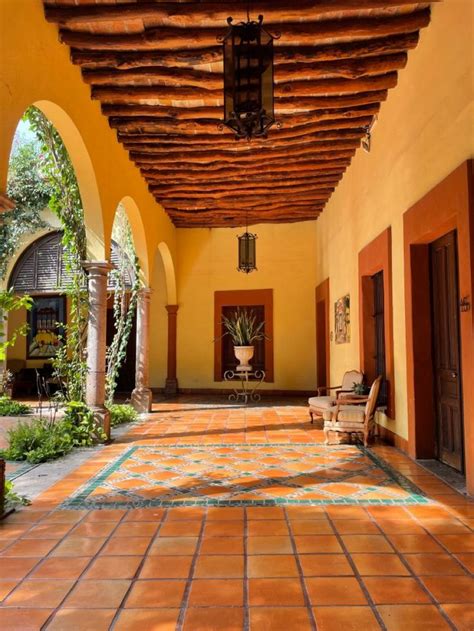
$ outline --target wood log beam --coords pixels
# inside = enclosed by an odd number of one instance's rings
[[[92,85],[125,86],[147,86],[151,85],[184,86],[192,86],[208,90],[223,89],[223,74],[191,69],[155,66],[130,70],[118,70],[114,69],[98,70],[83,70],[82,74],[85,82]],[[286,82],[314,80],[325,78],[334,78],[355,79],[367,76],[378,75],[404,68],[407,61],[407,53],[400,53],[373,57],[336,61],[305,63],[286,63],[275,68],[275,85]]]
[[[307,205],[298,209],[287,205],[275,208],[263,210],[256,210],[250,209],[244,214],[237,209],[222,209],[218,212],[190,211],[192,212],[170,210],[166,211],[173,220],[177,219],[181,219],[182,221],[198,223],[207,221],[220,220],[223,226],[233,220],[235,226],[244,226],[247,218],[249,225],[260,223],[261,218],[266,220],[277,219],[283,217],[294,217],[302,219],[310,219],[319,215],[323,211],[324,206]]]
[[[335,130],[300,136],[293,139],[277,140],[252,141],[252,150],[258,149],[286,147],[295,147],[301,144],[307,144],[311,142],[318,142],[332,140],[360,140],[361,136],[361,129],[353,130]],[[159,142],[154,140],[148,142],[135,139],[132,143],[127,140],[123,141],[123,146],[130,151],[139,151],[143,148],[154,149],[154,153],[166,153],[170,151],[177,151],[198,152],[210,148],[207,143],[191,144],[187,143],[182,137],[180,143],[175,142],[171,143],[164,141]],[[211,143],[213,147],[235,153],[241,153],[246,151],[244,143],[235,143],[237,142],[221,139],[217,139]]]
[[[200,189],[183,187],[168,187],[161,184],[148,181],[149,188],[155,195],[159,195],[165,199],[175,196],[185,196],[190,198],[197,197],[202,197],[211,195],[217,199],[235,196],[237,191],[239,195],[258,194],[265,194],[272,191],[288,192],[295,191],[302,192],[305,190],[315,190],[335,187],[341,177],[319,181],[306,182],[301,180],[295,181],[291,179],[283,180],[281,185],[276,185],[271,180],[264,183],[258,183],[245,185],[241,183],[240,187],[235,183],[226,187],[216,188],[214,186],[203,184]]]
[[[254,195],[224,200],[219,205],[219,201],[212,198],[196,200],[187,198],[181,199],[176,198],[170,199],[161,199],[160,202],[168,209],[203,210],[201,209],[216,210],[225,205],[226,208],[248,208],[260,206],[268,207],[277,202],[290,204],[294,201],[307,201],[311,202],[326,201],[333,191],[328,190],[318,192],[296,193],[291,196],[291,201],[287,196],[279,194],[258,196]]]
[[[190,50],[184,49],[154,53],[127,51],[95,51],[75,49],[71,49],[71,61],[85,69],[111,68],[121,70],[126,70],[159,65],[163,67],[185,67],[205,65],[213,65],[216,72],[222,72],[222,47],[217,45],[213,47]],[[275,49],[274,60],[276,69],[282,63],[293,62],[304,63],[320,61],[327,61],[375,56],[383,54],[398,53],[415,48],[420,37],[416,31],[392,36],[352,42],[343,42],[339,44],[333,44],[305,46],[288,46],[282,45]]]
[[[271,140],[295,139],[300,136],[305,136],[322,132],[337,131],[347,129],[354,131],[357,130],[362,133],[366,126],[372,121],[372,117],[367,116],[359,118],[346,120],[336,118],[330,121],[325,121],[320,123],[303,125],[289,129],[285,129],[271,128]],[[168,140],[172,142],[176,140],[180,143],[184,142],[188,144],[214,143],[216,141],[235,142],[234,136],[224,132],[223,131],[219,139],[216,134],[176,134],[176,128],[175,133],[163,131],[158,133],[148,132],[144,132],[140,130],[129,131],[125,130],[119,130],[117,135],[120,142],[134,142],[143,140],[143,142],[160,142]]]
[[[236,158],[216,157],[209,157],[206,162],[201,159],[193,161],[191,157],[184,157],[179,159],[179,167],[190,171],[193,170],[201,170],[205,169],[216,170],[224,168],[233,169],[247,166],[258,170],[262,165],[279,164],[283,160],[294,162],[298,160],[319,159],[319,160],[348,159],[355,154],[356,148],[350,149],[328,149],[324,151],[312,149],[302,152],[296,155],[288,154],[276,154],[262,158],[257,158],[249,157],[245,159],[236,160]],[[142,166],[157,163],[163,168],[172,168],[177,164],[178,160],[168,159],[157,159],[156,157],[131,151],[130,157],[137,165]]]
[[[277,117],[279,124],[287,129],[295,126],[329,120],[333,120],[335,117],[343,119],[352,119],[367,116],[373,116],[378,113],[380,109],[380,105],[375,103],[349,109],[331,110],[316,110],[312,112],[301,112],[297,114],[293,114],[281,115]],[[151,116],[140,116],[110,117],[110,125],[113,127],[130,122],[135,122],[149,124],[166,125],[172,127],[176,127],[176,119],[163,116],[149,115]],[[222,112],[220,112],[221,116],[213,119],[203,118],[198,118],[179,120],[179,128],[186,132],[189,128],[194,129],[195,125],[208,126],[218,126],[222,124]],[[231,140],[229,144],[237,144]]]
[[[387,98],[388,90],[382,90],[345,96],[321,97],[304,97],[296,99],[289,97],[282,97],[275,99],[275,111],[277,118],[283,114],[303,112],[311,112],[357,108],[359,106],[379,104]],[[222,118],[222,107],[172,107],[160,105],[122,104],[103,104],[101,107],[103,115],[118,117],[143,116],[153,116],[166,117],[175,120],[190,120],[206,118]]]
[[[291,196],[293,193],[297,193],[321,191],[334,191],[334,187],[337,182],[331,181],[318,184],[308,184],[304,183],[299,185],[288,183],[284,186],[275,186],[270,183],[266,187],[256,186],[247,188],[220,190],[215,190],[209,187],[203,186],[200,191],[188,191],[181,189],[174,191],[165,191],[161,185],[148,184],[150,192],[164,200],[164,203],[175,198],[185,198],[190,200],[195,199],[209,198],[210,194],[214,200],[224,200],[229,197],[235,198],[237,189],[239,197],[249,195],[270,195],[278,193]]]
[[[273,177],[266,174],[259,175],[255,174],[251,177],[230,177],[210,182],[205,177],[201,178],[184,178],[179,179],[163,178],[153,171],[147,174],[142,172],[148,183],[159,185],[168,190],[182,190],[186,192],[196,190],[201,186],[205,186],[212,190],[238,190],[243,187],[248,188],[259,186],[275,185],[275,181]],[[281,182],[289,182],[297,184],[307,184],[327,182],[331,184],[340,180],[342,176],[341,169],[329,169],[323,173],[306,171],[299,175],[294,173]]]
[[[413,32],[429,25],[430,12],[428,8],[406,14],[380,17],[368,17],[326,20],[315,22],[285,23],[283,40],[276,40],[275,45],[290,41],[295,45],[313,45],[315,41],[336,40],[345,41],[357,38],[373,38]],[[216,39],[226,33],[225,22],[221,26],[200,28],[195,26],[189,28],[161,27],[148,29],[142,33],[123,34],[113,35],[108,33],[94,34],[60,28],[59,35],[62,42],[76,48],[95,50],[172,50],[178,48],[191,49],[215,46]],[[271,30],[271,24],[267,21],[265,26]]]
[[[209,220],[199,219],[195,221],[175,219],[170,216],[176,228],[217,228],[221,227],[226,228],[233,228],[245,226],[241,217],[237,219],[231,216],[226,220],[222,220],[217,217],[213,220]],[[273,217],[261,218],[257,215],[253,216],[248,220],[248,225],[268,224],[295,223],[307,220],[312,221],[316,220],[320,214],[319,212],[313,213],[309,213],[303,217],[294,217],[290,215],[272,218]]]
[[[258,165],[258,174],[270,174],[274,177],[281,177],[281,173],[322,172],[333,169],[345,169],[350,163],[350,158],[344,158],[293,160],[291,161],[285,160],[278,163]],[[235,168],[223,167],[219,168],[213,168],[212,170],[207,167],[198,168],[189,170],[189,177],[192,182],[196,178],[201,177],[210,181],[227,177],[253,177],[256,173],[255,168]],[[150,175],[155,174],[160,178],[183,176],[185,172],[180,165],[174,165],[174,167],[162,167],[159,162],[155,164],[148,164],[138,165],[143,175]]]
[[[204,104],[217,106],[222,105],[222,89],[208,89],[189,86],[92,86],[91,95],[93,99],[98,99],[105,103],[126,104],[141,103],[145,104],[160,101],[174,101],[179,100],[200,101]],[[397,80],[397,72],[390,72],[385,74],[358,78],[359,79],[326,79],[310,81],[294,81],[279,84],[275,86],[275,95],[296,97],[319,96],[334,94],[342,95],[370,91],[386,90],[395,87]]]
[[[359,140],[336,140],[329,142],[308,143],[293,147],[283,147],[279,149],[269,150],[261,149],[257,150],[253,148],[246,152],[230,152],[214,150],[205,150],[198,152],[156,152],[152,149],[146,151],[142,150],[129,152],[133,160],[139,160],[149,158],[154,161],[159,160],[160,164],[188,162],[198,164],[206,164],[210,162],[220,161],[237,165],[245,163],[257,164],[262,161],[285,157],[291,159],[307,155],[315,155],[326,152],[332,152],[351,151],[356,149],[361,145]]]
[[[160,134],[181,134],[183,139],[186,143],[189,135],[210,135],[209,142],[212,142],[211,136],[219,136],[233,141],[234,137],[227,128],[221,129],[215,125],[215,121],[206,122],[187,121],[182,125],[175,122],[170,125],[159,124],[145,120],[132,119],[128,121],[117,121],[109,119],[109,123],[112,128],[122,132],[121,137],[126,133],[147,135]],[[337,129],[358,128],[362,130],[372,121],[373,115],[347,119],[335,118],[330,120],[300,125],[286,129],[272,128],[272,138],[278,139],[296,138],[297,136]]]
[[[357,130],[362,134],[364,129],[371,123],[373,117],[363,117],[350,120],[339,119],[322,123],[303,125],[286,130],[284,129],[272,129],[272,140],[275,139],[282,141],[286,139],[295,139],[318,133],[322,131],[337,131],[346,129]],[[189,145],[205,143],[213,144],[215,138],[218,140],[226,139],[226,143],[230,140],[234,143],[233,137],[223,133],[220,139],[217,135],[197,134],[184,134],[178,138],[182,141]],[[125,142],[129,138],[135,140],[140,137],[147,141],[152,142],[163,137],[163,134],[155,135],[149,133],[137,134],[138,129],[134,129],[132,133],[123,132],[119,132],[118,137],[121,142]]]
[[[73,26],[117,22],[121,23],[128,20],[140,20],[178,27],[195,27],[197,23],[204,26],[221,22],[225,23],[228,16],[232,14],[235,19],[245,19],[245,7],[242,3],[232,2],[223,7],[214,2],[188,3],[179,4],[175,2],[140,2],[133,3],[69,6],[62,6],[47,3],[45,7],[45,16],[47,21],[69,26]],[[308,20],[316,20],[328,15],[336,17],[339,12],[354,12],[384,10],[406,6],[411,8],[421,4],[410,0],[339,0],[334,2],[313,0],[299,0],[297,4],[284,0],[272,0],[271,4],[261,1],[252,3],[252,13],[257,15],[260,13],[265,14],[265,23],[298,22],[303,12]]]

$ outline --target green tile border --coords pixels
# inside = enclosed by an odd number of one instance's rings
[[[396,470],[387,462],[370,450],[360,445],[351,445],[357,448],[404,490],[409,493],[409,497],[399,500],[393,499],[382,499],[362,500],[342,498],[332,500],[328,499],[288,499],[284,497],[265,500],[219,500],[207,498],[197,499],[168,500],[148,499],[135,500],[128,498],[123,501],[109,502],[102,502],[88,499],[90,494],[97,488],[127,460],[136,450],[149,449],[157,450],[161,446],[138,445],[127,449],[110,464],[105,467],[60,505],[60,509],[87,509],[91,510],[123,508],[131,509],[136,508],[158,507],[169,508],[183,506],[241,507],[264,506],[312,506],[335,505],[369,506],[376,505],[401,506],[432,503],[428,497],[412,482]],[[220,443],[216,444],[208,443],[161,445],[166,449],[200,448],[204,449],[221,448],[244,448],[265,447],[271,450],[275,447],[283,447],[308,448],[320,446],[325,447],[319,443],[293,443]],[[331,446],[332,450],[343,450],[346,446]]]
[[[11,473],[6,473],[6,479],[12,481],[30,471],[40,465],[37,464],[32,464],[27,462],[23,462],[20,464],[16,461],[10,461],[6,460],[6,465],[11,464],[19,464],[17,469]]]

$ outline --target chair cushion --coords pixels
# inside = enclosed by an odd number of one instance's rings
[[[364,408],[360,406],[352,405],[340,405],[338,414],[337,423],[348,422],[355,423],[363,425],[365,417]],[[324,421],[332,421],[332,416],[337,406],[334,406],[330,408],[323,411],[323,417]]]
[[[336,403],[336,398],[331,396],[315,396],[317,397],[312,397],[308,399],[308,404],[312,407],[319,408],[317,409],[325,410],[332,407]]]

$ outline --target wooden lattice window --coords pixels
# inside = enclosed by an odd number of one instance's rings
[[[9,286],[17,293],[37,294],[42,293],[59,293],[67,288],[71,281],[71,276],[67,269],[64,249],[61,241],[62,237],[62,231],[55,231],[37,239],[22,253],[15,265],[10,277]],[[111,253],[111,262],[117,265],[123,252],[118,244],[112,240]],[[126,286],[132,288],[134,271],[131,262],[126,271]],[[115,289],[109,275],[109,290]]]

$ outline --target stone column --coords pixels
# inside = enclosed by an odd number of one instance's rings
[[[165,387],[165,394],[170,395],[176,395],[178,390],[178,385],[176,369],[177,362],[176,358],[177,328],[177,319],[178,305],[167,305],[166,309],[168,313],[168,346],[167,369],[167,377]]]
[[[114,267],[108,261],[93,261],[82,263],[88,274],[89,304],[89,312],[87,342],[87,370],[86,393],[86,403],[94,412],[108,438],[110,438],[110,415],[104,404],[105,400],[106,354],[107,286],[107,274]]]
[[[139,413],[147,413],[151,411],[152,403],[152,392],[149,386],[149,345],[150,313],[151,289],[147,288],[142,288],[138,294],[137,309],[136,354],[135,387],[132,393],[132,405]]]

